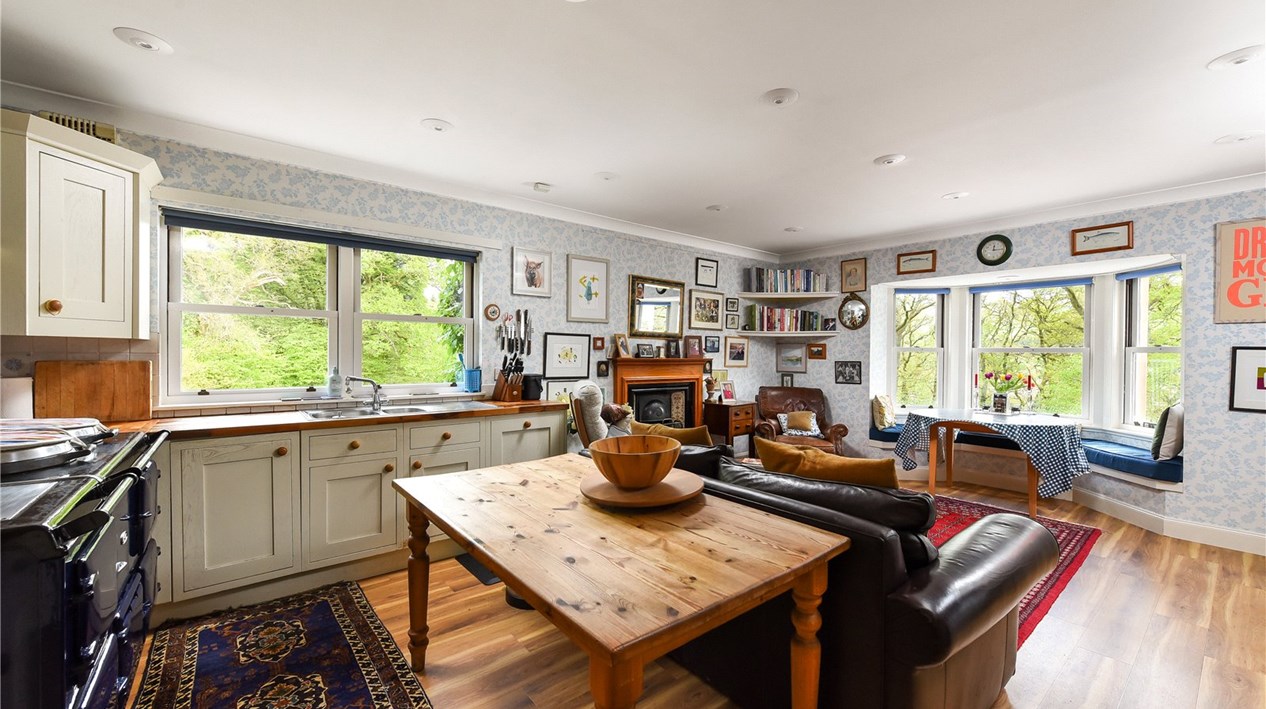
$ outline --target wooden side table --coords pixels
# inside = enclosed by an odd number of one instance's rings
[[[724,401],[720,403],[704,402],[703,421],[711,434],[721,437],[727,445],[733,445],[734,438],[744,435],[748,436],[748,455],[754,455],[755,402],[745,401]]]

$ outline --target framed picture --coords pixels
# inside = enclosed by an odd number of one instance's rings
[[[725,319],[725,329],[738,330],[740,327],[740,319],[738,314],[726,314]]]
[[[512,293],[516,295],[551,297],[552,267],[552,256],[551,252],[512,247]]]
[[[1260,299],[1258,270],[1264,261],[1266,244],[1266,218],[1223,223],[1217,225],[1215,244],[1215,294],[1214,323],[1257,323],[1266,322],[1266,309]]]
[[[569,403],[571,394],[573,393],[578,380],[550,380],[545,383],[545,400],[560,401],[564,403]]]
[[[726,380],[726,381],[719,382],[721,389],[723,400],[736,400],[734,382]]]
[[[813,343],[806,345],[806,352],[808,360],[824,360],[827,358],[826,351],[826,343]]]
[[[605,351],[606,347],[605,336],[594,336],[592,339],[592,351]]]
[[[859,292],[867,290],[866,258],[859,258],[850,260],[842,261],[840,265],[840,292]]]
[[[1230,410],[1246,412],[1266,413],[1266,347],[1231,347]]]
[[[776,346],[776,371],[802,373],[807,372],[806,345],[794,343],[781,343]]]
[[[739,298],[725,298],[725,311],[728,313],[739,313]]]
[[[712,374],[713,378],[718,382],[727,381],[728,379],[728,371],[724,369],[713,369]]]
[[[794,387],[794,374],[790,373],[782,373],[780,376],[780,385],[783,387]]]
[[[1071,254],[1076,256],[1121,250],[1128,250],[1133,248],[1133,221],[1124,222],[1072,230],[1070,234]]]
[[[835,331],[837,328],[837,318],[824,318],[822,322],[823,322],[823,331]]]
[[[684,350],[684,356],[687,358],[701,358],[703,355],[703,350],[702,337],[695,335],[688,335],[683,338]]]
[[[648,343],[637,343],[637,358],[655,358],[655,345]]]
[[[713,361],[710,357],[704,361],[703,372],[706,375],[711,375],[713,372]]]
[[[727,336],[725,339],[725,356],[724,363],[727,367],[734,368],[739,368],[748,366],[748,361],[749,339],[745,337],[735,337]]]
[[[718,278],[719,264],[717,260],[696,257],[696,270],[695,281],[697,285],[714,288],[718,287]]]
[[[565,378],[579,379],[589,376],[590,352],[590,336],[586,334],[546,333],[543,342],[543,375],[544,379]]]
[[[923,251],[902,253],[897,255],[897,274],[900,275],[936,272],[937,250]]]
[[[613,357],[631,357],[630,345],[626,334],[622,333],[618,333],[613,336],[614,342]]]
[[[669,358],[681,358],[681,344],[680,340],[668,340],[666,343],[666,356]]]
[[[719,353],[721,341],[719,336],[704,336],[703,341],[703,351],[706,353]]]
[[[599,360],[596,365],[596,377],[610,377],[610,365],[609,360]]]
[[[724,296],[720,293],[695,289],[690,289],[689,327],[695,329],[701,329],[722,330],[721,314],[722,301]]]
[[[605,323],[609,322],[608,274],[609,268],[609,261],[605,259],[573,255],[569,254],[567,258],[567,309],[566,320],[574,322],[592,322]]]
[[[861,361],[837,361],[834,363],[835,375],[835,382],[838,384],[851,384],[858,385],[862,384],[862,365]]]

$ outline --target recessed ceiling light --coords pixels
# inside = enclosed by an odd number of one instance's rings
[[[908,158],[902,154],[889,154],[877,157],[873,161],[874,164],[880,166],[893,166],[903,162]]]
[[[1239,133],[1226,135],[1219,138],[1214,141],[1215,144],[1227,144],[1240,143],[1262,138],[1266,133],[1260,130],[1253,130]]]
[[[705,209],[709,211],[720,212],[728,208],[727,206],[722,204],[711,204],[713,205],[708,205]]]
[[[452,130],[455,127],[450,122],[436,118],[427,118],[420,121],[421,126],[433,132],[442,133]]]
[[[153,34],[135,28],[123,27],[117,27],[113,29],[113,34],[122,41],[136,48],[149,52],[164,54],[171,54],[175,50],[169,43]]]
[[[789,226],[784,228],[785,232],[795,233],[803,230],[803,227],[797,226]]]
[[[593,175],[596,178],[603,181],[613,181],[619,178],[619,174],[612,172],[598,172]],[[575,2],[584,0],[568,0]]]
[[[958,200],[966,197],[971,194],[968,192],[953,192],[942,195],[942,199],[949,200]]]
[[[1213,60],[1206,65],[1209,70],[1217,71],[1242,65],[1258,58],[1263,54],[1264,45],[1255,45],[1233,51],[1218,57]]]
[[[787,88],[778,88],[766,92],[762,95],[761,99],[765,102],[775,106],[786,106],[795,102],[799,98],[799,93],[795,89]]]
[[[532,187],[535,191],[543,193],[548,193],[552,189],[552,185],[548,183],[540,182],[536,182],[532,184]]]

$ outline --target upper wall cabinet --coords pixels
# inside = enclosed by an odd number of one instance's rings
[[[29,114],[4,110],[2,117],[2,172],[0,178],[4,208],[0,216],[0,243],[4,255],[0,267],[0,330],[1,334],[146,339],[149,335],[150,191],[163,177],[152,159]]]

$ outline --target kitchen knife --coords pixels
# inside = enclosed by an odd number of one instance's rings
[[[526,344],[526,354],[531,356],[531,350],[532,332],[531,322],[528,315],[528,312],[525,308],[524,313],[524,323],[525,333],[524,333]]]

